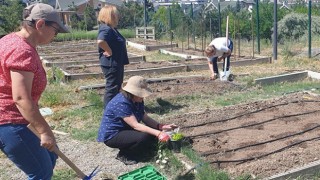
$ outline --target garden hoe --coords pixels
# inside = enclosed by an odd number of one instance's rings
[[[59,150],[57,146],[56,146],[53,151],[55,153],[67,164],[76,172],[77,176],[83,180],[90,180],[97,174],[99,170],[98,169],[97,170],[98,166],[95,168],[89,176],[85,175],[74,163]],[[32,132],[40,138],[40,136],[36,129],[29,124],[28,127]]]

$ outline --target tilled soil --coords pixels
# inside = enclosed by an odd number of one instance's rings
[[[170,122],[174,121],[180,125],[182,132],[192,139],[193,143],[193,148],[217,169],[225,170],[234,176],[249,174],[254,177],[263,178],[297,167],[302,166],[313,161],[319,160],[320,128],[319,120],[320,110],[319,106],[320,102],[320,97],[304,93],[296,93],[276,99],[232,106],[214,110],[208,110],[201,113],[183,115],[167,120]]]

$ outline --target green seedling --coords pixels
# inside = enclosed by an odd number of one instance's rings
[[[176,141],[180,140],[184,137],[182,133],[175,133],[173,134],[171,139],[174,141]]]

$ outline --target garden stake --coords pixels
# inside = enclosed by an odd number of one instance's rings
[[[59,150],[57,146],[56,146],[53,151],[56,154],[67,164],[76,172],[77,176],[83,180],[90,180],[99,172],[98,167],[98,166],[91,172],[89,176],[86,176],[71,160],[63,153]],[[27,127],[38,137],[40,138],[40,136],[36,129],[32,126],[29,124]]]
[[[220,76],[220,80],[222,81],[226,81],[228,79],[227,75],[228,77],[227,72],[228,74],[227,69],[227,62],[226,58],[224,58],[224,62],[223,67],[224,65],[224,71],[222,76]],[[228,48],[228,32],[229,34],[228,30],[229,16],[227,16],[226,27],[226,45]],[[229,70],[230,72],[230,69]]]

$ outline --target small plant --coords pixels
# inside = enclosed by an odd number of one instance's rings
[[[169,157],[168,159],[167,154],[164,149],[165,149],[165,144],[160,143],[159,146],[157,154],[157,158],[156,163],[159,164],[161,169],[167,168],[169,167],[168,164]]]
[[[176,141],[180,140],[185,136],[181,133],[174,133],[171,138],[171,140]]]

